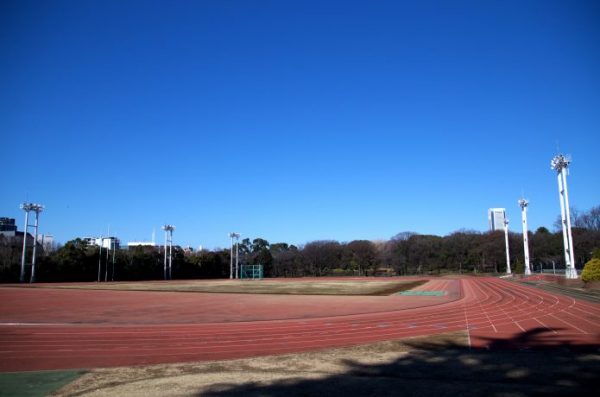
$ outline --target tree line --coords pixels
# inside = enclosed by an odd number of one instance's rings
[[[265,277],[377,276],[400,275],[433,275],[447,273],[502,273],[506,271],[505,241],[503,231],[484,232],[461,230],[445,236],[423,235],[412,232],[399,233],[387,241],[358,240],[347,242],[328,240],[313,241],[300,246],[283,243],[270,243],[263,238],[244,239],[238,244],[240,264],[263,264]],[[102,281],[157,280],[163,278],[164,249],[143,246],[110,252],[103,248],[101,257],[97,246],[90,246],[82,239],[74,239],[52,253],[44,254],[37,258],[36,273],[38,282],[73,281],[97,281],[99,274]],[[186,253],[181,247],[173,246],[172,273],[174,279],[228,278],[231,258],[229,248]],[[534,272],[543,268],[564,268],[563,240],[562,231],[552,232],[541,226],[534,232],[529,232],[530,263]],[[586,262],[591,259],[593,250],[600,247],[600,224],[590,222],[583,227],[572,227],[577,269],[581,269]],[[0,236],[0,282],[18,282],[20,269],[21,246]],[[509,233],[509,248],[512,271],[518,273],[524,270],[523,240],[521,233]],[[600,213],[598,206],[589,212]]]

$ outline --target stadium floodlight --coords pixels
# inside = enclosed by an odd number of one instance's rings
[[[235,273],[235,277],[237,280],[238,276],[238,265],[239,249],[238,244],[239,246],[239,241],[240,233],[232,232],[228,234],[231,239],[230,260],[230,279],[233,279],[233,255],[234,237],[236,240],[236,252]]]
[[[520,199],[518,201],[520,208],[521,206],[522,214],[523,237],[524,249],[525,275],[531,275],[530,264],[529,252],[528,243],[528,237],[527,214],[527,209],[529,202],[525,199]]]
[[[29,227],[34,227],[34,236],[32,258],[32,264],[30,282],[31,283],[35,282],[36,247],[37,247],[38,230],[39,224],[39,215],[45,207],[43,205],[31,203],[23,203],[19,207],[25,211],[25,224],[23,238],[23,245],[20,274],[20,282],[23,283],[25,279],[25,265],[27,245],[27,237]],[[31,211],[35,212],[35,225],[29,225],[29,212]]]
[[[172,278],[172,236],[174,229],[175,231],[175,226],[166,224],[162,228],[165,232],[165,245],[164,250],[165,248],[164,263],[164,279],[166,280]],[[168,250],[168,262],[167,259],[167,248]]]
[[[510,261],[509,244],[508,229],[509,221],[506,217],[504,220],[505,244],[506,246],[506,259],[507,267],[506,272],[509,276],[512,272],[511,271]]]
[[[565,277],[569,279],[576,279],[578,276],[575,267],[574,251],[571,227],[570,210],[569,205],[566,176],[568,173],[568,167],[571,161],[568,157],[558,153],[551,161],[551,169],[553,169],[557,172],[559,195],[561,210],[561,219],[563,235],[564,251],[566,268],[565,273]]]

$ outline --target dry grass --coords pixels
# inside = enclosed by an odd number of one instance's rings
[[[94,370],[54,393],[53,396],[141,396],[145,397],[164,396],[301,396],[324,395],[333,397],[364,396],[417,396],[454,397],[458,395],[481,396],[578,395],[595,395],[596,378],[600,367],[600,353],[575,353],[558,349],[538,352],[524,351],[473,351],[469,349],[465,332],[449,334],[303,353],[225,361]]]
[[[247,280],[243,281],[237,280],[229,280],[207,281],[203,280],[164,282],[130,282],[108,283],[41,284],[37,287],[44,287],[74,289],[117,290],[124,291],[154,291],[210,293],[268,294],[299,295],[338,295],[361,296],[374,296],[389,295],[414,288],[426,282],[422,280],[411,280],[379,281],[355,280],[305,281],[279,279],[272,280]]]
[[[409,343],[420,338],[403,341],[391,341],[372,344],[295,354],[291,354],[222,361],[99,369],[93,370],[72,383],[55,392],[52,396],[96,396],[100,397],[117,396],[199,396],[222,387],[228,387],[250,383],[266,386],[280,382],[288,383],[297,380],[317,380],[343,374],[348,371],[350,362],[359,363],[363,365],[376,365],[389,362],[405,355],[414,348]],[[459,346],[466,346],[466,338],[464,332],[426,338],[429,342],[440,346],[449,343]]]

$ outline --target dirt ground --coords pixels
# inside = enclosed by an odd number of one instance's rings
[[[93,370],[70,384],[55,392],[53,396],[262,396],[310,396],[315,395],[334,396],[454,396],[459,395],[480,396],[577,395],[593,395],[600,369],[600,351],[574,352],[562,349],[543,351],[492,351],[470,350],[466,333],[459,332],[431,337],[410,339],[298,354],[260,357],[238,360]]]
[[[280,278],[270,280],[214,280],[206,281],[196,280],[192,281],[146,282],[90,283],[50,284],[36,284],[35,287],[42,288],[89,289],[132,291],[158,291],[181,292],[219,293],[262,294],[305,295],[351,295],[356,296],[389,295],[414,288],[426,282],[426,280],[379,280],[367,281],[363,279],[359,280],[311,280],[287,279],[283,283]]]

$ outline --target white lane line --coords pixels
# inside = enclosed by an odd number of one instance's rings
[[[470,351],[472,346],[471,342],[470,331],[468,318],[466,308],[466,303],[463,302],[463,311],[465,319],[466,330],[467,334],[467,338],[469,349]],[[465,286],[466,282],[465,284],[461,279],[461,286]]]
[[[565,320],[555,316],[555,315],[552,314],[548,315],[576,329],[584,334],[590,334],[584,330]]]
[[[551,331],[555,334],[558,334],[558,332],[552,328],[551,328],[537,318],[534,318],[534,320],[541,324],[543,326],[547,329]]]
[[[0,322],[0,326],[43,326],[41,327],[48,326],[72,326],[75,324],[69,323],[40,323],[10,322]]]

